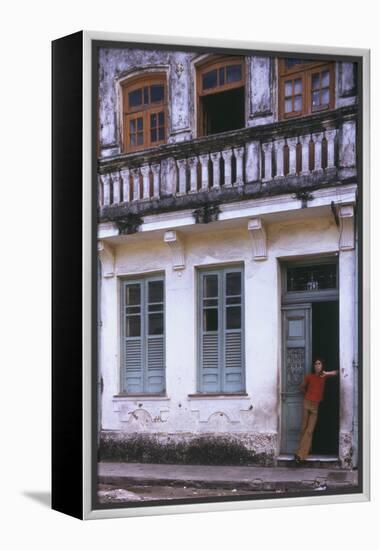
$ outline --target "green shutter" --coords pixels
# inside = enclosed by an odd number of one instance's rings
[[[148,278],[124,282],[122,296],[122,324],[123,338],[122,361],[122,391],[129,393],[159,393],[164,391],[165,384],[164,298],[163,294],[164,284],[162,278]],[[159,295],[157,300],[157,289]]]
[[[145,281],[145,292],[147,304],[146,313],[146,365],[147,369],[146,376],[146,391],[153,393],[163,392],[165,389],[165,376],[164,369],[165,365],[164,340],[164,285],[162,279],[149,279]]]
[[[229,392],[236,392],[243,391],[244,387],[243,348],[243,278],[241,270],[224,270],[223,275],[223,302],[224,314],[223,318],[224,342],[224,391]]]
[[[220,361],[221,357],[220,318],[221,309],[220,304],[220,297],[221,289],[220,274],[215,271],[210,273],[201,273],[200,280],[201,281],[200,288],[200,391],[205,392],[217,392],[221,391],[221,380]]]
[[[142,343],[143,321],[143,285],[138,281],[131,281],[123,284],[122,302],[123,320],[122,326],[124,343],[123,358],[123,386],[122,390],[127,393],[139,393],[143,391],[143,359],[142,352],[143,348]]]
[[[241,268],[224,269],[200,272],[199,321],[200,335],[199,339],[200,361],[199,388],[200,392],[232,392],[243,391],[244,387],[243,332],[243,277]]]

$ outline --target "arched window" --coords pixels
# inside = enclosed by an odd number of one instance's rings
[[[167,138],[167,89],[165,76],[156,74],[148,75],[146,74],[122,84],[123,112],[123,152],[132,152],[159,145],[164,144]]]
[[[197,68],[198,109],[198,135],[203,136],[241,128],[245,126],[245,65],[244,58],[237,56],[228,57],[214,57]]]
[[[279,113],[281,119],[285,119],[307,115],[334,108],[334,84],[335,80],[334,69],[334,63],[330,63],[322,61],[292,58],[279,59]]]

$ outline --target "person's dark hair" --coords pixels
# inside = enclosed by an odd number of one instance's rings
[[[315,365],[316,361],[320,361],[322,365],[322,371],[325,371],[325,362],[323,358],[319,357],[315,357],[312,363],[312,373],[315,373]]]

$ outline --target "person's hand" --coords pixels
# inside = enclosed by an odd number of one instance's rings
[[[322,371],[319,376],[321,377],[325,377],[326,375],[327,374],[323,371]]]

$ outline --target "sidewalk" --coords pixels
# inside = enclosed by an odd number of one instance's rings
[[[98,467],[98,476],[99,483],[126,488],[131,485],[155,485],[183,487],[238,489],[253,491],[272,491],[296,489],[301,490],[320,490],[346,488],[357,485],[358,479],[357,472],[324,468],[284,467],[223,466],[127,463],[101,462]]]

